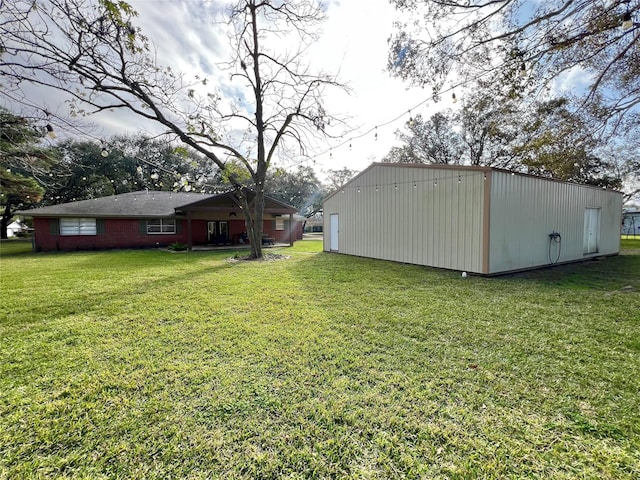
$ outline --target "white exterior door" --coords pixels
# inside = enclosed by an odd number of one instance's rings
[[[338,252],[339,247],[339,214],[330,214],[330,250]]]
[[[586,208],[584,216],[584,229],[583,252],[585,254],[598,253],[598,243],[600,224],[600,208]]]

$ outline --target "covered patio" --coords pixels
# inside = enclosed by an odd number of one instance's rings
[[[193,250],[195,245],[198,249],[204,248],[225,247],[248,245],[249,240],[247,236],[244,211],[236,192],[228,192],[219,195],[209,196],[198,201],[181,206],[175,210],[176,215],[186,219],[187,239],[188,250]],[[263,245],[293,245],[295,240],[302,238],[302,225],[295,221],[294,214],[298,211],[293,207],[270,197],[265,196],[265,203],[263,223]],[[248,195],[250,206],[256,194],[246,189],[243,194]]]

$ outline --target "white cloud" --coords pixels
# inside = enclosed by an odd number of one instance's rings
[[[401,127],[408,116],[408,109],[427,98],[427,92],[419,88],[407,90],[401,81],[390,77],[385,71],[387,56],[387,39],[392,31],[392,21],[397,14],[387,0],[351,0],[342,2],[334,0],[325,4],[328,20],[323,26],[322,38],[309,50],[311,66],[316,70],[339,74],[339,79],[351,87],[352,95],[328,90],[324,107],[331,114],[347,117],[354,132],[345,138],[319,142],[315,149],[316,155],[333,147],[331,156],[327,153],[316,157],[317,170],[348,168],[363,169],[373,160],[379,160],[395,142],[393,131]],[[214,21],[222,3],[194,0],[128,0],[140,15],[133,21],[155,46],[159,62],[187,74],[189,79],[209,77],[209,88],[218,86],[222,92],[235,98],[242,97],[238,89],[228,82],[228,73],[222,74],[215,64],[226,59],[229,49],[227,38],[221,33],[223,26]],[[105,137],[115,134],[159,133],[164,130],[161,126],[148,122],[125,110],[103,112],[86,118],[102,129],[96,136]],[[59,93],[38,92],[52,111],[63,112],[66,108]],[[404,112],[407,116],[390,125],[381,126]],[[372,133],[356,138],[379,125],[377,142]],[[411,114],[427,113],[424,108]]]
[[[554,96],[560,96],[570,94],[583,94],[586,92],[593,81],[593,74],[578,65],[565,72],[554,79],[551,89]]]
[[[353,95],[339,94],[328,98],[327,109],[332,112],[342,113],[350,117],[350,125],[357,130],[342,141],[327,142],[326,149],[333,147],[331,158],[327,152],[319,157],[316,162],[322,169],[338,169],[345,166],[354,169],[362,169],[370,163],[381,159],[395,142],[394,131],[402,126],[409,116],[408,110],[423,101],[429,96],[425,90],[418,88],[407,88],[403,82],[390,76],[386,71],[388,48],[387,40],[392,31],[392,23],[397,13],[387,0],[353,0],[330,6],[328,10],[329,19],[325,26],[323,36],[312,53],[314,60],[324,65],[327,71],[339,72],[339,77],[351,87]],[[433,104],[428,104],[411,113],[427,115],[426,109],[432,110]],[[380,126],[405,113],[403,117],[390,125]],[[378,140],[375,140],[375,131],[368,132],[377,126]]]
[[[316,171],[345,168],[363,169],[372,161],[379,161],[396,141],[393,132],[404,124],[406,118],[402,118],[392,124],[378,127],[378,141],[372,132],[361,138],[357,138],[378,125],[382,125],[407,112],[412,107],[428,97],[427,92],[418,88],[408,89],[400,80],[392,78],[385,72],[388,52],[387,39],[392,31],[392,23],[397,13],[387,0],[351,0],[347,2],[333,1],[325,5],[328,19],[323,25],[321,38],[309,51],[309,61],[313,69],[336,75],[351,88],[351,96],[337,90],[328,90],[324,106],[329,113],[348,118],[352,133],[341,139],[334,139],[319,142],[314,151],[318,155],[315,159]],[[195,75],[215,77],[218,71],[214,64],[225,59],[229,46],[214,21],[217,7],[211,3],[183,0],[131,0],[131,4],[140,14],[136,22],[157,46],[160,60],[178,70]],[[121,127],[132,133],[131,127],[141,124],[132,116],[108,124],[109,128]],[[239,95],[238,90],[221,78],[220,85],[221,91],[235,98]],[[426,110],[431,104],[411,113],[429,114]]]

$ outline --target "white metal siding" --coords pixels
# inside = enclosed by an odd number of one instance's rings
[[[324,250],[330,250],[330,215],[334,213],[340,216],[339,249],[341,253],[472,272],[492,274],[547,265],[551,261],[563,262],[581,260],[590,256],[617,254],[620,248],[620,228],[622,217],[622,195],[618,192],[542,179],[500,171],[491,171],[487,181],[482,170],[383,164],[374,164],[346,185],[343,191],[328,197],[324,204]],[[597,253],[584,255],[584,213],[587,208],[600,209],[600,220]],[[549,235],[553,232],[560,233],[562,245],[550,245]]]
[[[552,181],[537,178],[492,171],[490,219],[489,273],[496,273],[545,265],[549,264],[549,233],[558,232],[562,238],[559,262],[580,260],[589,256],[583,254],[585,208],[601,208],[601,221],[597,255],[615,254],[619,252],[619,242],[622,199],[620,193],[601,189]]]
[[[430,168],[387,165],[374,165],[350,182],[344,189],[325,200],[323,218],[328,219],[333,212],[340,215],[340,253],[474,272],[482,272],[482,240],[484,180],[483,172],[475,170],[435,169]],[[324,249],[329,250],[330,240],[325,237]],[[325,225],[325,232],[329,232],[329,225]]]

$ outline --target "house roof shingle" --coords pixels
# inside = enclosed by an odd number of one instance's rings
[[[17,214],[29,217],[94,217],[98,218],[117,217],[138,217],[142,218],[155,217],[168,217],[176,214],[176,209],[184,210],[190,206],[194,207],[201,206],[205,208],[209,207],[218,206],[228,209],[240,208],[232,192],[217,194],[209,194],[163,191],[138,191],[133,192],[36,208],[16,212]],[[265,197],[265,210],[277,211],[283,213],[294,213],[297,209],[269,197]]]
[[[217,195],[206,195],[198,193],[159,191],[138,191],[104,197],[36,208],[17,212],[18,214],[31,217],[42,217],[57,216],[80,217],[86,216],[97,217],[154,217],[171,216],[175,214],[175,209],[206,198],[212,198]]]

